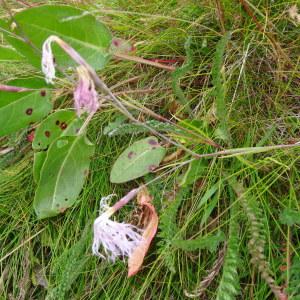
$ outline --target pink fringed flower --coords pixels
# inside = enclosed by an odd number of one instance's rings
[[[99,108],[98,95],[95,89],[95,85],[93,80],[91,78],[87,69],[83,66],[79,66],[77,69],[79,78],[78,84],[74,92],[74,105],[78,116],[85,112],[89,114],[94,114],[97,110]]]
[[[109,260],[114,262],[117,257],[130,257],[134,250],[139,246],[143,239],[142,234],[143,230],[140,229],[133,225],[124,223],[119,223],[110,219],[111,216],[120,208],[136,195],[138,188],[130,192],[112,207],[107,207],[104,201],[106,201],[107,197],[101,200],[101,215],[95,220],[94,225],[94,238],[92,248],[93,254]],[[99,253],[99,249],[103,249],[103,254]]]

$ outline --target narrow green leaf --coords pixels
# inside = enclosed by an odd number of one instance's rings
[[[45,5],[30,8],[17,13],[14,17],[18,25],[10,34],[11,26],[10,21],[5,24],[1,21],[0,25],[7,41],[18,51],[27,58],[31,64],[40,69],[41,61],[41,51],[43,42],[51,35],[57,35],[68,43],[73,47],[96,69],[102,69],[109,59],[108,51],[111,43],[111,34],[105,25],[95,19],[95,17],[82,10],[64,5]],[[66,67],[74,65],[74,63],[58,46],[54,45],[54,53],[57,64]],[[31,42],[29,43],[24,42],[24,37]]]
[[[116,183],[121,183],[129,181],[145,175],[150,172],[154,170],[158,166],[165,155],[166,150],[160,146],[156,138],[157,137],[149,137],[138,141],[134,143],[129,147],[122,153],[114,164],[111,171],[110,178],[111,182]]]
[[[34,209],[39,219],[57,215],[63,212],[67,208],[73,205],[82,189],[84,182],[89,170],[89,164],[94,151],[94,146],[89,142],[85,136],[67,136],[59,138],[51,144],[41,171],[39,183],[36,192],[34,200]]]
[[[184,176],[181,182],[180,181],[180,186],[186,187],[186,186],[194,184],[197,180],[205,174],[208,166],[208,164],[207,160],[193,160],[189,165],[188,169],[184,175]]]
[[[38,152],[34,153],[33,173],[33,178],[36,183],[38,183],[40,178],[40,172],[44,162],[46,158],[47,152],[45,151],[40,151],[42,152]]]
[[[175,70],[172,74],[172,86],[174,94],[175,94],[179,101],[184,107],[187,112],[191,112],[191,108],[190,107],[189,102],[180,86],[180,79],[190,71],[192,70],[193,64],[193,54],[191,50],[191,37],[188,37],[186,41],[184,46],[186,53],[186,62],[180,67]]]

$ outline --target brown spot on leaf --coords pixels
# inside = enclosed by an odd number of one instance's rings
[[[135,157],[136,153],[132,151],[131,150],[128,154],[128,158],[131,159],[134,155]]]
[[[149,144],[153,146],[157,146],[158,144],[154,139],[150,139],[148,142]]]
[[[153,171],[158,167],[155,165],[150,165],[148,168],[149,171]]]
[[[58,120],[54,123],[58,126],[60,125],[60,121]]]
[[[43,90],[40,92],[40,94],[42,97],[46,96],[46,92],[47,91]]]
[[[117,39],[113,39],[112,43],[113,43],[114,46],[118,47],[120,43],[119,42]]]
[[[45,131],[45,135],[48,139],[49,138],[51,134],[50,131]]]
[[[68,208],[64,207],[61,207],[59,210],[60,213],[62,213]]]
[[[63,131],[64,130],[67,128],[67,124],[64,122],[63,121],[60,125],[60,127]]]
[[[28,115],[32,115],[33,109],[32,108],[28,108],[26,111],[27,116]]]

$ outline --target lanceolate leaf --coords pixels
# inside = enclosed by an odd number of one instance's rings
[[[71,123],[76,119],[76,113],[71,110],[60,110],[55,112],[50,115],[40,124],[35,133],[34,140],[32,144],[33,149],[37,150],[46,149],[50,144],[53,141],[57,138],[62,135],[76,135],[76,129],[80,130],[80,125],[77,121],[77,128],[71,127]]]
[[[6,135],[28,126],[32,123],[39,121],[51,111],[53,105],[49,102],[50,92],[47,88],[43,89],[39,89],[40,87],[39,83],[32,78],[32,82],[29,80],[17,80],[7,83],[10,85],[32,88],[37,88],[37,90],[22,92],[10,92],[0,91],[0,136]]]
[[[158,167],[161,161],[165,155],[166,150],[160,146],[156,138],[154,137],[149,137],[138,141],[134,143],[122,153],[114,164],[111,171],[110,178],[111,182],[116,183],[121,183],[129,181],[145,175],[153,170]]]
[[[17,13],[14,17],[18,25],[13,29],[10,23],[3,24],[3,22],[0,23],[5,36],[9,43],[17,50],[28,59],[31,64],[40,69],[41,62],[41,51],[43,42],[51,35],[57,35],[68,43],[73,47],[96,69],[100,69],[104,67],[109,57],[108,52],[111,42],[111,34],[104,24],[98,21],[90,14],[84,11],[69,6],[61,5],[45,5],[27,9]],[[58,47],[54,46],[54,53],[56,61],[60,66],[69,66],[75,63]],[[24,37],[31,42],[24,42]]]
[[[67,136],[59,138],[51,144],[41,171],[39,183],[36,192],[34,202],[34,209],[39,219],[57,215],[62,212],[67,208],[73,205],[77,198],[83,186],[86,177],[88,173],[90,160],[94,152],[94,146],[89,142],[85,136]]]

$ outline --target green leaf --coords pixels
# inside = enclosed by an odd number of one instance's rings
[[[28,126],[32,123],[39,121],[51,111],[53,105],[49,102],[50,96],[50,92],[44,84],[42,86],[40,81],[36,79],[32,79],[15,80],[8,83],[10,85],[31,88],[37,88],[37,89],[45,87],[44,89],[24,92],[10,92],[0,91],[0,136],[3,136],[19,130]]]
[[[195,160],[190,163],[188,169],[185,174],[181,182],[180,181],[180,186],[186,187],[186,186],[194,184],[197,180],[205,174],[207,170],[208,164],[207,160],[203,160],[199,159],[201,160]]]
[[[1,62],[6,61],[10,62],[13,61],[20,61],[24,59],[24,57],[22,56],[13,49],[12,48],[0,46],[0,60]]]
[[[191,41],[192,41],[191,37],[188,37],[186,41],[184,46],[186,53],[186,62],[180,67],[175,70],[172,74],[172,86],[174,94],[176,95],[180,103],[183,105],[186,112],[191,112],[191,108],[189,104],[189,100],[186,97],[180,85],[180,79],[189,72],[192,71],[193,63],[193,54],[191,48]]]
[[[218,233],[214,235],[210,235],[201,237],[191,240],[173,240],[172,243],[175,247],[179,248],[186,251],[191,251],[205,249],[209,250],[211,252],[215,252],[219,244],[225,240],[225,236],[223,232],[222,231],[218,231]]]
[[[110,178],[111,182],[116,183],[121,183],[129,181],[145,175],[146,174],[154,170],[158,166],[165,155],[166,150],[160,146],[156,138],[152,136],[147,138],[140,140],[134,143],[129,147],[122,153],[114,164],[111,171]]]
[[[104,67],[109,58],[108,52],[111,42],[111,34],[105,25],[95,19],[95,17],[79,9],[64,5],[45,5],[27,9],[17,13],[14,17],[18,25],[11,33],[6,31],[11,31],[11,24],[7,22],[6,24],[0,23],[0,25],[7,41],[18,51],[27,58],[31,64],[40,69],[41,61],[41,51],[43,43],[50,35],[57,35],[72,46],[77,51],[96,69],[100,69]],[[60,49],[57,45],[53,45],[53,50],[56,61],[59,66],[68,67],[75,64],[71,58]],[[30,41],[30,45],[24,41],[24,35]]]
[[[94,146],[89,142],[85,136],[67,136],[59,138],[50,145],[46,159],[41,170],[40,178],[34,200],[34,209],[39,219],[57,215],[62,212],[67,208],[73,205],[82,189],[86,177],[88,173],[90,160],[94,152]]]
[[[33,173],[33,177],[35,182],[38,183],[40,178],[40,172],[44,162],[46,158],[47,152],[45,151],[40,151],[42,152],[38,152],[34,153]]]
[[[77,120],[75,127],[74,125],[76,118],[76,113],[71,110],[60,110],[55,112],[50,115],[40,124],[35,133],[34,140],[32,144],[33,149],[37,150],[46,149],[54,140],[60,136],[65,135],[76,135],[76,130],[79,130],[81,125]],[[73,126],[70,125],[73,124]]]
[[[289,208],[285,208],[281,214],[280,215],[279,219],[281,223],[286,225],[291,226],[295,224],[300,224],[300,212],[298,211],[293,210]]]
[[[216,136],[226,141],[230,141],[230,136],[228,128],[228,113],[226,105],[226,88],[225,75],[223,69],[224,60],[224,56],[226,49],[226,47],[230,39],[231,35],[229,32],[226,32],[217,43],[215,55],[212,68],[212,82],[215,88],[214,93],[215,97],[216,111],[216,115],[219,121],[219,125],[216,132]]]

